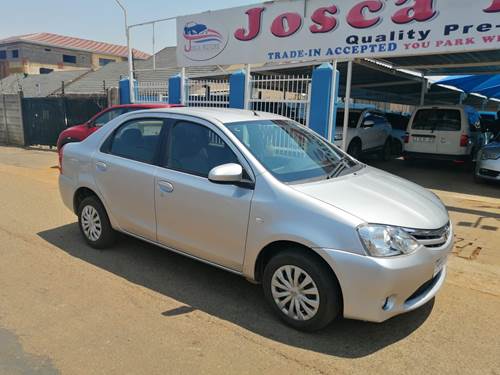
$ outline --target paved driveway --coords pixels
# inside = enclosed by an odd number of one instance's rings
[[[441,170],[409,170],[397,161],[379,165],[435,189],[448,206],[457,231],[457,246],[450,260],[449,275],[444,287],[435,300],[421,309],[380,324],[341,320],[318,334],[302,334],[278,323],[264,302],[261,289],[236,276],[130,238],[122,238],[113,250],[95,251],[86,246],[80,237],[75,216],[61,204],[57,188],[57,155],[52,152],[0,147],[0,373],[69,374],[262,373],[327,373],[342,374],[383,372],[387,374],[455,373],[500,374],[500,203],[498,186],[478,187],[469,183],[439,182],[443,175],[456,176],[453,171]]]

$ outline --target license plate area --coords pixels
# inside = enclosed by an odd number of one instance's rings
[[[434,143],[435,141],[435,136],[419,135],[414,135],[412,138],[414,142],[419,143]]]

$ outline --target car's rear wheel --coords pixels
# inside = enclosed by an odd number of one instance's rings
[[[313,331],[321,329],[333,321],[340,314],[340,289],[332,271],[324,264],[313,256],[306,254],[304,249],[297,248],[285,251],[272,258],[264,269],[263,280],[264,293],[268,302],[283,321],[294,328],[305,331]]]
[[[112,227],[105,209],[99,199],[93,196],[84,198],[78,207],[78,215],[80,231],[89,245],[95,248],[102,249],[111,246],[115,240],[115,232]]]

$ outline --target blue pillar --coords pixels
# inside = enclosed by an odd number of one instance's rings
[[[131,104],[130,91],[130,83],[129,78],[124,78],[119,81],[119,94],[120,104]],[[135,79],[134,82],[134,89],[135,97],[137,100],[138,94],[137,82]]]
[[[309,123],[310,128],[322,136],[326,138],[328,134],[328,124],[330,112],[330,103],[332,91],[332,75],[333,69],[332,65],[328,63],[324,63],[313,71],[311,87],[311,97]],[[333,127],[332,134],[335,135],[335,128],[337,104],[337,97],[334,98],[333,123]],[[337,78],[336,80],[337,84],[336,93],[338,93],[339,77],[339,72],[337,71]]]
[[[180,73],[169,78],[168,93],[168,97],[169,104],[180,104],[182,103],[181,96],[181,91],[182,79]]]
[[[246,74],[244,70],[240,70],[232,74],[229,79],[229,107],[232,108],[244,109],[245,84],[245,74]]]

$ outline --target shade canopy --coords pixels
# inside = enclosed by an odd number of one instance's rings
[[[467,93],[473,93],[485,96],[485,97],[490,98],[500,99],[500,75],[490,75],[486,74],[484,75],[469,75],[448,77],[439,81],[438,84],[446,85],[455,87]]]

